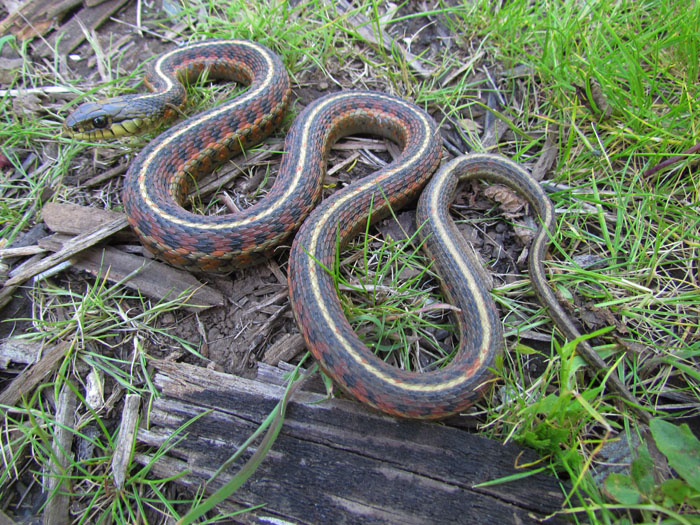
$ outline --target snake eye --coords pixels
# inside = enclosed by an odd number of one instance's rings
[[[81,128],[79,124],[77,124],[72,127],[72,131],[75,133],[81,133]]]
[[[97,116],[92,119],[92,125],[97,129],[102,129],[108,126],[108,121],[107,117],[103,116]]]

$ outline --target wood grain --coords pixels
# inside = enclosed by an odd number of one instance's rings
[[[541,473],[513,482],[476,489],[475,484],[527,471],[515,467],[538,461],[534,452],[439,424],[401,420],[371,412],[356,402],[338,399],[326,400],[324,395],[302,391],[290,402],[284,426],[270,454],[250,480],[224,505],[228,510],[265,503],[264,509],[256,512],[254,520],[268,515],[298,523],[357,523],[364,522],[395,523],[531,523],[560,509],[563,499],[557,480]],[[171,476],[181,469],[190,471],[177,481],[195,490],[203,484],[268,415],[282,395],[283,387],[183,364],[162,361],[154,363],[158,371],[153,380],[163,395],[153,403],[149,429],[140,429],[139,439],[144,443],[156,446],[163,443],[180,425],[207,410],[212,410],[187,428],[184,439],[169,451],[167,458],[156,462],[155,473]],[[230,479],[230,470],[206,486],[209,493]],[[145,463],[151,456],[143,455],[137,459]],[[250,454],[244,453],[241,462],[246,461]]]

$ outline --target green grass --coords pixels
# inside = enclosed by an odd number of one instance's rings
[[[440,122],[452,149],[501,152],[533,169],[550,142],[556,150],[547,178],[558,184],[551,196],[557,210],[557,227],[546,266],[549,279],[562,299],[569,302],[599,351],[631,391],[647,405],[676,418],[696,415],[700,404],[700,282],[700,185],[696,154],[646,177],[646,171],[700,143],[699,2],[590,0],[431,3],[428,12],[411,13],[401,7],[387,20],[382,2],[364,0],[354,12],[371,16],[366,26],[377,41],[410,23],[407,39],[400,39],[432,74],[421,77],[399,50],[367,42],[349,15],[328,3],[242,2],[190,4],[171,19],[152,20],[149,27],[159,34],[181,23],[181,41],[234,36],[263,42],[281,55],[295,87],[374,88],[408,98],[429,110]],[[613,440],[630,440],[644,431],[634,414],[619,405],[599,381],[594,381],[571,343],[562,342],[533,295],[526,273],[511,263],[494,275],[493,297],[501,309],[508,351],[497,371],[500,381],[476,410],[485,436],[535,447],[571,485],[566,511],[581,521],[697,523],[699,490],[690,474],[650,488],[644,448],[629,444],[636,466],[631,475],[601,485],[594,476],[602,467],[601,451]],[[134,464],[127,489],[120,495],[108,490],[115,429],[106,429],[102,415],[88,407],[74,383],[90,369],[110,385],[148,397],[155,395],[146,364],[153,348],[164,345],[197,355],[198,347],[159,328],[158,316],[182,307],[182,297],[154,304],[119,286],[98,281],[79,284],[50,279],[29,284],[34,307],[32,337],[46,341],[71,341],[73,352],[54,376],[19,407],[4,407],[0,496],[12,493],[26,470],[37,475],[55,461],[51,449],[56,400],[64,388],[75,388],[81,423],[75,437],[91,443],[97,451],[89,461],[71,463],[74,501],[122,521],[136,522],[150,506],[174,518],[187,512],[192,501],[173,501],[163,492],[168,480],[152,480]],[[77,187],[69,179],[83,163],[93,163],[98,174],[126,154],[138,151],[151,136],[116,144],[86,145],[60,138],[60,120],[72,106],[85,100],[142,90],[140,70],[123,71],[120,54],[104,53],[99,59],[103,76],[86,81],[64,73],[58,57],[47,63],[26,59],[10,88],[57,86],[80,96],[70,103],[51,99],[44,109],[32,109],[29,100],[5,93],[0,99],[0,151],[12,166],[0,175],[0,250],[40,220],[43,203],[70,201],[101,208],[121,209],[115,182],[93,189]],[[450,359],[449,311],[416,241],[382,237],[382,231],[368,230],[343,253],[339,281],[346,312],[358,332],[383,358],[408,369],[425,369]],[[455,208],[460,220],[487,233],[500,220],[509,229],[523,218],[503,218],[495,205],[484,213]],[[193,87],[189,115],[237,93],[219,85]],[[671,463],[692,462],[663,445],[688,436],[657,426],[653,438]],[[483,143],[485,120],[505,131],[497,142]],[[432,48],[421,47],[421,35],[435,26],[442,32]],[[26,54],[24,46],[4,37],[0,44]],[[197,208],[219,207],[215,199],[195,203]],[[86,426],[99,430],[96,435],[84,433]]]
[[[454,339],[454,327],[449,318],[452,306],[443,302],[442,297],[437,287],[436,276],[428,271],[432,263],[419,252],[422,244],[415,233],[403,239],[398,240],[372,235],[368,224],[365,233],[358,244],[347,247],[343,252],[349,256],[343,260],[338,259],[333,275],[347,318],[359,336],[374,353],[395,366],[407,370],[427,371],[444,365],[453,357],[452,349],[456,347]],[[448,349],[438,339],[447,339]]]

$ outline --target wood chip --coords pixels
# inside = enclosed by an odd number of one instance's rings
[[[200,311],[203,307],[222,306],[225,301],[223,294],[211,287],[198,281],[193,275],[186,271],[174,268],[158,261],[122,251],[112,247],[107,247],[103,249],[92,249],[84,251],[74,263],[75,267],[86,271],[100,279],[106,278],[111,282],[123,281],[124,286],[137,290],[145,296],[158,300],[172,300],[179,296],[183,298],[189,294],[187,310],[194,311]]]
[[[554,165],[556,161],[559,152],[558,147],[558,126],[555,125],[547,130],[545,142],[540,155],[532,171],[532,176],[538,181],[542,181],[545,176]]]
[[[275,366],[281,361],[291,361],[296,355],[305,350],[305,343],[301,334],[296,333],[294,334],[287,334],[279,339],[278,341],[268,347],[264,353],[263,362],[270,365]]]
[[[38,246],[48,251],[56,252],[60,250],[67,243],[73,238],[73,236],[59,233],[50,235],[43,238],[38,241]]]
[[[45,34],[53,28],[56,21],[62,14],[74,8],[80,4],[82,0],[59,0],[48,4],[45,0],[29,0],[22,3],[15,11],[10,13],[5,19],[0,22],[0,35],[13,34],[18,40],[23,41],[29,40],[37,36]]]
[[[18,10],[22,3],[21,0],[3,0],[0,2],[5,8],[5,9],[8,13],[12,13]]]
[[[0,368],[6,369],[10,362],[18,364],[32,364],[37,360],[41,350],[41,343],[15,338],[10,338],[0,343]]]
[[[47,462],[50,467],[50,471],[45,473],[45,477],[43,485],[44,491],[49,500],[43,512],[43,525],[58,525],[69,523],[70,487],[70,466],[73,462],[72,449],[76,412],[76,406],[77,396],[73,390],[64,384],[59,395],[55,426],[53,424],[54,440],[52,447],[53,451],[53,459]]]
[[[59,203],[49,202],[42,208],[41,215],[42,219],[48,228],[53,232],[74,235],[79,235],[95,227],[95,225],[102,225],[107,223],[124,217],[123,213],[114,211],[66,203]]]
[[[57,252],[28,267],[24,268],[19,272],[10,272],[11,278],[5,283],[5,287],[20,284],[30,278],[66,260],[91,246],[100,242],[114,233],[126,227],[128,223],[125,216],[118,217],[92,231],[77,236],[73,239]]]
[[[39,246],[35,245],[33,246],[29,246],[12,248],[0,249],[0,259],[4,258],[17,257],[21,257],[43,253],[47,250]]]
[[[71,346],[69,343],[63,342],[53,346],[44,348],[42,357],[36,364],[28,368],[18,375],[0,395],[0,405],[12,406],[16,405],[23,396],[28,396],[37,384],[41,382],[52,373],[65,356],[66,352],[70,350]]]
[[[52,56],[56,53],[60,56],[65,56],[76,49],[86,38],[86,29],[88,34],[98,28],[129,1],[127,0],[111,0],[95,7],[85,7],[38,45],[35,51],[38,55],[47,57]]]
[[[121,175],[125,173],[128,167],[127,163],[124,163],[107,170],[84,181],[81,185],[82,186],[87,188],[97,186],[102,184],[114,177]]]
[[[493,110],[498,114],[495,117],[493,112],[486,112],[484,126],[484,132],[481,139],[481,143],[484,150],[488,150],[495,149],[500,142],[504,134],[509,128],[508,124],[500,117],[504,117],[501,113],[496,110]]]
[[[127,473],[131,460],[133,445],[136,435],[136,427],[139,414],[140,396],[136,394],[130,394],[125,397],[125,403],[123,411],[114,455],[111,464],[114,483],[118,491],[123,488]]]

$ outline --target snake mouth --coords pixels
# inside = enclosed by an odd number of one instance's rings
[[[127,95],[96,102],[89,102],[80,106],[65,119],[64,126],[64,135],[80,140],[107,140],[144,133],[156,127],[159,120],[159,115],[153,115],[143,111],[142,105],[134,104],[134,95]]]
[[[71,127],[64,125],[64,134],[69,137],[79,140],[109,140],[118,138],[131,136],[145,132],[156,126],[150,120],[141,118],[135,118],[118,122],[112,122],[109,126],[104,128],[90,127],[78,124]]]

